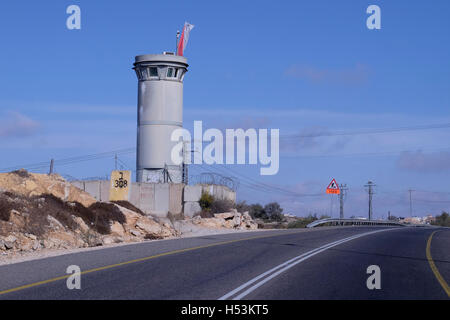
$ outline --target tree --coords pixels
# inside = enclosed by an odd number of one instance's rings
[[[284,215],[282,213],[283,210],[280,205],[276,202],[274,202],[267,204],[264,208],[264,210],[270,220],[278,221],[282,221],[284,219]]]
[[[252,218],[254,218],[267,219],[268,217],[263,207],[259,204],[254,204],[250,206],[249,214],[250,214]]]
[[[435,222],[431,223],[434,225],[450,227],[450,217],[448,213],[446,212],[442,212],[442,214],[436,216]]]

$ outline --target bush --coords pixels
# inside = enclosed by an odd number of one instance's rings
[[[94,222],[93,226],[96,231],[102,234],[108,234],[111,232],[110,227],[110,221],[116,221],[122,224],[126,223],[126,218],[122,212],[115,205],[110,203],[97,202],[93,203],[88,209],[93,213],[90,218],[95,220],[90,222]]]
[[[275,221],[281,221],[285,218],[284,217],[282,213],[283,210],[277,202],[273,202],[268,204],[264,207],[264,210],[268,217],[268,219]]]
[[[436,216],[436,220],[432,223],[434,225],[448,227],[450,227],[450,217],[448,213],[446,212],[442,212],[442,214]]]
[[[248,212],[251,216],[250,210],[251,212],[251,205],[248,205],[245,201],[241,201],[235,205],[236,210],[241,213]]]
[[[263,207],[259,204],[254,204],[250,206],[250,209],[249,214],[250,214],[252,218],[267,219],[268,219],[268,217]]]
[[[308,216],[303,218],[299,218],[295,221],[289,223],[287,227],[288,228],[304,228],[310,223],[318,219],[316,215],[310,215]]]
[[[199,203],[200,207],[205,211],[211,211],[211,207],[213,202],[214,202],[214,197],[207,192],[203,191],[202,190],[201,198],[200,196]]]
[[[213,213],[221,213],[228,212],[235,207],[235,205],[233,201],[229,200],[218,200],[214,199],[212,203],[210,208],[211,208],[210,212]]]
[[[13,205],[9,200],[7,195],[3,193],[0,193],[0,220],[7,221],[9,221],[10,217],[10,212],[13,208],[14,209]]]

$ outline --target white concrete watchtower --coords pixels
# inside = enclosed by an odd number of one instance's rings
[[[138,79],[137,153],[136,162],[136,178],[137,182],[161,183],[165,182],[182,183],[183,165],[175,165],[171,159],[171,149],[177,143],[170,140],[173,130],[182,127],[183,107],[183,81],[188,65],[185,57],[166,52],[162,54],[136,55],[134,66]]]

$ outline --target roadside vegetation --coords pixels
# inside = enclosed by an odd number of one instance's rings
[[[305,217],[295,217],[283,214],[283,209],[278,202],[272,202],[265,205],[264,206],[259,203],[252,204],[248,204],[244,201],[236,203],[228,200],[221,200],[217,199],[212,195],[207,192],[203,192],[199,201],[202,211],[198,214],[203,218],[208,218],[213,217],[215,213],[221,213],[230,211],[231,209],[235,209],[240,213],[248,212],[252,218],[257,222],[260,229],[270,229],[275,228],[279,229],[296,228],[305,228],[310,223],[316,220],[321,219],[330,218],[324,215],[318,217],[317,214],[310,214]]]
[[[441,215],[437,215],[435,221],[431,223],[433,225],[446,227],[450,227],[450,217],[448,213],[443,211]]]

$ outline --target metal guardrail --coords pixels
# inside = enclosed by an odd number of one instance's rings
[[[337,225],[335,226],[342,225],[340,226],[349,225],[370,225],[393,226],[405,226],[405,225],[398,222],[386,220],[376,220],[354,219],[342,219],[329,218],[325,219],[322,219],[314,221],[306,226],[308,228],[312,228],[321,225],[326,224]]]

